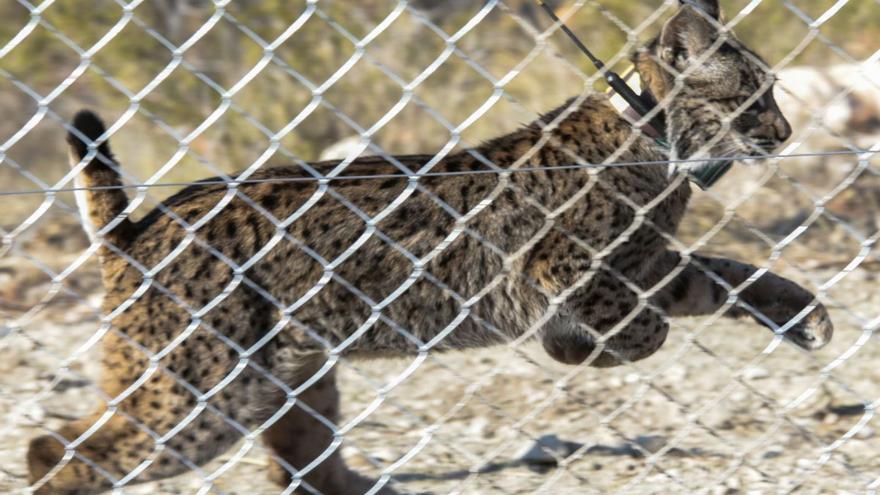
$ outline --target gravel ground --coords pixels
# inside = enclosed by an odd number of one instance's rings
[[[432,355],[382,398],[381,404],[347,435],[342,450],[351,467],[375,476],[388,469],[397,487],[405,493],[561,493],[777,493],[863,493],[880,478],[880,425],[862,405],[878,400],[878,345],[866,328],[880,313],[876,251],[841,277],[841,271],[861,249],[857,236],[827,218],[809,223],[808,231],[773,255],[772,245],[802,224],[811,198],[777,177],[752,194],[749,187],[760,185],[760,169],[738,170],[714,196],[699,195],[680,239],[691,244],[712,231],[732,199],[750,193],[751,199],[736,209],[738,217],[712,236],[703,249],[758,263],[774,258],[771,268],[814,289],[834,281],[822,295],[838,328],[832,344],[811,355],[775,339],[771,333],[753,323],[709,318],[675,320],[666,346],[649,359],[629,366],[606,370],[557,366],[534,345]],[[23,491],[26,486],[24,456],[29,438],[91,411],[97,400],[91,381],[98,376],[95,351],[76,352],[95,334],[97,317],[87,304],[98,304],[101,293],[94,261],[90,259],[65,280],[64,289],[54,295],[39,264],[58,270],[74,261],[86,244],[65,213],[51,213],[0,260],[0,315],[8,322],[17,321],[45,297],[49,302],[20,328],[3,326],[0,333],[0,493]],[[352,420],[379,398],[378,388],[393,381],[414,363],[404,360],[348,362],[340,369],[344,421]],[[214,481],[213,492],[255,495],[281,492],[266,481],[266,453],[258,444]],[[203,480],[192,473],[168,480],[124,489],[129,494],[196,493]],[[877,212],[858,199],[839,206],[855,226]],[[527,463],[522,456],[539,440],[560,454],[561,464],[544,454]],[[830,179],[812,175],[816,194],[834,186]],[[234,451],[205,467],[209,474],[229,460]],[[835,181],[846,175],[845,167],[834,174]]]

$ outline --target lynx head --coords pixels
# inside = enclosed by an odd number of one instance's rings
[[[775,79],[764,62],[729,32],[721,32],[723,23],[718,0],[680,0],[681,6],[674,16],[666,22],[659,35],[634,56],[634,62],[643,84],[666,112],[667,134],[674,159],[697,159],[679,165],[695,171],[709,164],[698,159],[728,156],[759,156],[773,151],[791,135],[791,128],[779,109],[772,95]]]

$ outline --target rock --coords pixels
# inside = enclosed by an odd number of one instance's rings
[[[367,156],[373,154],[367,151],[363,142],[363,138],[358,135],[353,135],[342,139],[331,145],[322,151],[319,157],[320,161],[329,160],[341,160],[360,149],[365,149],[359,156]]]
[[[751,394],[740,390],[730,394],[729,399],[733,402],[743,402],[749,399]]]
[[[829,412],[842,416],[860,415],[864,414],[866,410],[866,406],[864,404],[857,403],[853,404],[849,404],[833,406],[829,406],[828,409]]]
[[[767,459],[773,459],[779,457],[783,455],[783,447],[776,445],[774,445],[769,447],[767,451],[762,455],[762,458]]]
[[[674,382],[679,382],[683,380],[687,377],[687,367],[680,365],[675,365],[669,367],[663,375],[665,377],[670,380]]]
[[[43,406],[37,403],[31,403],[22,411],[18,412],[21,416],[17,419],[24,424],[30,426],[42,425],[47,415]]]
[[[655,453],[665,447],[668,442],[667,438],[661,435],[641,435],[634,438],[634,443],[650,453]]]
[[[640,374],[638,373],[627,373],[624,378],[624,382],[627,384],[633,384],[639,382],[640,378]]]
[[[623,381],[618,377],[610,377],[607,382],[607,386],[610,388],[618,388],[622,386],[623,385]]]
[[[827,425],[831,425],[836,423],[838,422],[840,418],[837,414],[831,413],[825,415],[822,419],[822,423]]]
[[[766,378],[770,376],[769,371],[761,367],[754,366],[750,366],[742,372],[742,377],[747,380],[757,380]]]
[[[864,426],[854,434],[854,438],[861,439],[859,440],[864,440],[872,438],[876,435],[876,431],[872,428],[868,426]]]
[[[54,386],[52,390],[56,392],[63,392],[70,389],[83,388],[88,386],[94,383],[90,380],[84,379],[71,379],[63,378],[58,381]]]
[[[64,407],[54,407],[48,406],[42,408],[44,417],[49,417],[59,419],[66,421],[72,421],[80,418],[80,415],[76,414],[72,407],[68,408]]]
[[[713,495],[726,495],[728,490],[726,486],[718,484],[718,485],[713,486],[710,492]]]
[[[468,436],[484,438],[488,436],[489,427],[491,426],[488,419],[479,415],[469,421],[464,429]]]
[[[560,439],[554,434],[549,434],[541,437],[525,449],[523,453],[518,456],[519,460],[528,464],[551,465],[556,465],[559,459],[563,459],[567,457],[583,446],[583,444],[571,441],[565,441]]]
[[[367,453],[370,457],[379,462],[387,463],[395,461],[400,456],[394,450],[387,448],[380,448],[374,449]]]

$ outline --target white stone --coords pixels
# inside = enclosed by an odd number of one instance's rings
[[[674,365],[669,368],[663,375],[668,379],[674,382],[678,382],[682,381],[687,378],[687,367],[680,365]]]
[[[727,492],[728,488],[723,485],[718,484],[720,485],[717,485],[713,486],[710,492],[713,495],[725,495]]]
[[[810,469],[814,464],[814,460],[808,459],[798,459],[796,463],[796,464],[799,468],[806,469]]]
[[[854,434],[854,437],[858,439],[863,440],[872,438],[876,435],[876,431],[872,428],[868,426],[864,426]]]
[[[489,422],[487,418],[483,416],[478,416],[471,419],[466,426],[465,430],[469,436],[486,437],[489,425]]]
[[[636,383],[640,381],[640,374],[636,373],[628,373],[624,378],[624,382],[628,384],[632,384]]]
[[[735,402],[742,402],[748,399],[750,395],[750,394],[743,391],[739,391],[735,392],[730,395],[730,399]]]
[[[824,424],[829,425],[837,423],[840,419],[838,415],[833,413],[829,413],[823,417],[822,422]]]
[[[766,378],[770,376],[769,371],[761,367],[752,366],[745,369],[742,374],[743,378],[747,380],[757,380]]]

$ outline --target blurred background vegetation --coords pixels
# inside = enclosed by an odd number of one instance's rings
[[[506,81],[505,94],[461,133],[466,146],[513,129],[585,89],[585,77],[595,71],[569,43],[557,32],[545,50],[536,51],[535,33],[550,25],[532,0],[506,0],[487,10],[482,1],[416,0],[400,13],[400,4],[392,0],[321,0],[311,15],[304,0],[232,0],[222,12],[207,0],[144,0],[126,23],[124,9],[114,0],[56,0],[35,19],[22,0],[0,2],[0,48],[24,31],[28,32],[0,60],[0,112],[0,142],[6,142],[29,122],[38,110],[36,101],[14,85],[11,77],[45,97],[61,84],[71,85],[48,106],[65,120],[81,107],[94,108],[112,123],[131,107],[130,97],[152,87],[140,102],[140,111],[116,133],[112,142],[124,168],[140,179],[147,179],[180,150],[179,140],[193,132],[223,104],[222,91],[238,88],[231,96],[232,107],[222,112],[214,124],[193,136],[188,152],[162,181],[185,181],[246,168],[268,148],[270,135],[301,119],[280,141],[289,156],[276,155],[271,161],[316,160],[327,147],[358,132],[351,124],[369,130],[389,112],[397,112],[372,138],[389,153],[435,152],[451,139],[450,131],[481,111],[496,90],[493,79]],[[876,48],[880,25],[880,5],[874,0],[850,0],[810,40],[809,18],[816,19],[838,2],[831,0],[763,0],[721,0],[728,18],[753,8],[737,25],[736,34],[774,65],[793,55],[788,65],[830,65],[868,57]],[[595,52],[623,67],[631,47],[625,25],[642,41],[655,33],[675,4],[658,0],[598,0],[572,11],[573,1],[553,2],[558,12]],[[8,150],[0,171],[3,190],[40,190],[39,180],[52,185],[68,171],[61,124],[47,116]],[[6,214],[0,224],[15,226],[44,198],[39,195],[0,198]],[[86,52],[116,26],[122,29],[95,53],[82,76],[70,78],[82,61],[75,47]],[[312,106],[314,96],[302,79],[318,88],[353,59],[357,61],[322,94],[327,105]],[[273,59],[259,70],[267,46],[304,15],[305,23],[275,48]],[[394,21],[369,43],[359,58],[356,43],[388,18]],[[407,103],[403,85],[424,77]],[[456,52],[448,55],[445,37],[457,35]],[[158,199],[173,192],[171,188],[153,191]],[[184,45],[179,65],[172,49]],[[438,60],[444,61],[431,74],[423,72]],[[476,15],[482,21],[468,27]]]

